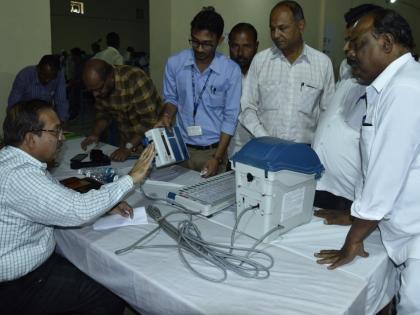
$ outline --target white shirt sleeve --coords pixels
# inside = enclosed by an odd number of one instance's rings
[[[241,105],[242,111],[239,117],[239,120],[242,124],[253,136],[257,137],[268,136],[269,134],[262,123],[257,113],[259,104],[258,77],[258,66],[259,68],[257,57],[255,57],[250,66],[245,83],[242,90]]]
[[[332,63],[331,62],[329,58],[328,61],[326,68],[325,83],[323,90],[323,91],[320,102],[320,110],[321,112],[326,110],[328,105],[330,104],[332,97],[335,91],[335,82]]]
[[[32,168],[28,171],[23,168],[9,181],[9,189],[15,192],[8,197],[11,206],[24,217],[31,221],[46,225],[67,226],[77,226],[90,221],[96,218],[109,210],[121,200],[125,194],[133,188],[133,182],[131,177],[127,175],[121,178],[117,181],[103,186],[98,190],[92,190],[84,194],[79,193],[68,188],[57,182],[49,173],[45,174],[41,169]]]

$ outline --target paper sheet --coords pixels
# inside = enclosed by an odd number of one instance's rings
[[[96,221],[93,225],[93,230],[103,230],[115,228],[124,226],[135,225],[148,224],[147,213],[146,215],[145,207],[138,207],[133,209],[133,214],[134,214],[133,218],[128,217],[124,217],[118,214],[109,215],[102,217]]]

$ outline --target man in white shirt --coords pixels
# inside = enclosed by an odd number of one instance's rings
[[[118,34],[114,32],[111,32],[106,35],[106,39],[107,45],[108,47],[94,55],[93,58],[96,59],[100,59],[106,61],[108,64],[113,65],[123,65],[124,63],[124,59],[123,57],[118,50],[120,46],[120,39]]]
[[[320,264],[330,264],[329,269],[333,269],[350,262],[357,256],[367,257],[368,253],[364,251],[363,240],[379,225],[383,243],[389,256],[401,270],[400,300],[397,306],[397,314],[420,314],[420,300],[417,295],[420,290],[420,198],[419,190],[420,185],[420,65],[414,59],[411,53],[414,47],[414,43],[410,26],[399,14],[392,10],[378,9],[361,18],[351,33],[350,44],[357,72],[353,72],[361,82],[368,85],[366,89],[367,113],[363,120],[360,143],[362,162],[362,178],[356,190],[356,198],[352,206],[351,213],[354,219],[344,244],[340,250],[323,250],[315,254]]]
[[[362,176],[361,171],[361,163],[359,145],[360,131],[362,123],[362,118],[366,111],[365,86],[358,83],[351,73],[350,65],[352,61],[348,42],[352,27],[361,17],[369,12],[382,7],[370,4],[363,4],[350,9],[344,16],[346,24],[344,52],[346,57],[341,64],[350,69],[349,74],[340,77],[340,81],[336,86],[336,90],[326,111],[321,114],[318,126],[315,133],[313,147],[325,168],[324,174],[317,182],[317,190],[315,196],[314,206],[323,208],[315,212],[315,215],[324,218],[326,224],[334,224],[347,225],[351,224],[350,208],[355,196],[355,186]]]
[[[8,112],[3,127],[5,147],[0,150],[0,308],[2,315],[33,314],[56,314],[60,313],[110,315],[122,314],[124,307],[123,301],[80,271],[68,261],[54,252],[56,243],[53,235],[55,226],[71,227],[90,222],[114,207],[114,212],[118,212],[125,216],[132,215],[132,208],[125,202],[118,204],[135,185],[144,179],[154,156],[153,146],[146,150],[129,174],[112,183],[104,185],[100,189],[81,194],[62,185],[47,171],[47,163],[54,160],[64,138],[60,120],[50,104],[37,100],[16,103]]]
[[[247,80],[244,86],[241,100],[242,112],[239,119],[254,137],[267,136],[273,136],[298,142],[311,144],[321,110],[325,110],[334,91],[334,78],[332,65],[330,59],[324,54],[310,47],[304,43],[302,35],[305,25],[303,11],[299,4],[294,1],[280,1],[270,12],[270,25],[271,37],[275,45],[255,55],[249,70]]]
[[[250,65],[258,49],[258,45],[259,45],[257,32],[254,26],[248,23],[237,23],[231,30],[229,34],[229,46],[230,58],[236,62],[240,66],[242,74],[242,86],[244,85]],[[231,158],[233,154],[240,150],[244,144],[245,144],[251,139],[252,135],[244,128],[242,124],[238,121],[234,136],[230,142],[228,148],[228,157]]]

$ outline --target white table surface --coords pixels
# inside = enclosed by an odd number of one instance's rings
[[[59,249],[69,260],[90,276],[103,284],[130,303],[134,308],[143,314],[344,314],[374,314],[391,300],[396,291],[396,272],[381,243],[378,231],[372,234],[365,243],[366,250],[371,254],[368,258],[356,258],[353,262],[334,271],[327,270],[325,266],[316,264],[313,253],[321,249],[339,248],[344,240],[348,227],[324,225],[320,219],[314,218],[310,223],[292,230],[270,244],[260,245],[276,258],[269,278],[265,280],[246,279],[229,272],[227,280],[222,283],[211,283],[194,275],[181,263],[176,249],[160,248],[136,250],[119,256],[115,255],[114,251],[127,246],[156,227],[151,218],[148,225],[123,227],[104,231],[94,231],[91,226],[74,229],[57,229],[55,234]],[[230,227],[233,221],[233,214],[228,211],[217,215],[210,220],[204,219],[196,220],[206,240],[226,244],[230,241]],[[61,156],[60,167],[52,173],[59,178],[73,176],[76,172],[69,169],[69,158],[82,151],[79,146],[80,138],[67,141]],[[138,191],[133,191],[127,198],[128,202],[134,206],[149,204]],[[173,181],[183,184],[196,181],[199,177],[197,173],[188,171]],[[148,244],[173,244],[173,241],[161,230]],[[193,259],[193,265],[212,275],[219,275],[215,270]],[[113,166],[126,171],[133,161],[128,161],[123,163],[113,163]],[[251,244],[250,240],[242,236],[237,243],[242,245]],[[158,205],[162,212],[171,211],[170,206]],[[101,148],[108,154],[114,149],[110,146],[106,145]],[[173,221],[180,220],[182,216],[174,216]]]

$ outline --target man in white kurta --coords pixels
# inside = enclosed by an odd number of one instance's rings
[[[242,74],[242,86],[244,86],[250,65],[258,49],[258,35],[254,26],[248,23],[237,23],[231,30],[229,34],[229,50],[230,58],[236,62],[240,66]],[[253,136],[243,127],[243,125],[238,121],[235,132],[228,146],[228,157],[230,158],[246,144]]]
[[[408,23],[397,12],[381,9],[368,14],[358,22],[351,34],[351,45],[359,72],[359,80],[370,85],[366,89],[367,112],[363,121],[360,144],[362,160],[362,178],[356,190],[356,198],[350,211],[355,218],[341,250],[323,250],[316,254],[319,263],[331,264],[329,268],[333,269],[351,261],[357,256],[367,257],[368,253],[364,251],[363,241],[377,225],[380,229],[382,240],[389,256],[395,264],[401,267],[401,287],[399,293],[400,301],[397,307],[398,314],[420,314],[420,300],[418,296],[420,289],[420,195],[420,66],[413,58],[411,54],[414,44]]]

